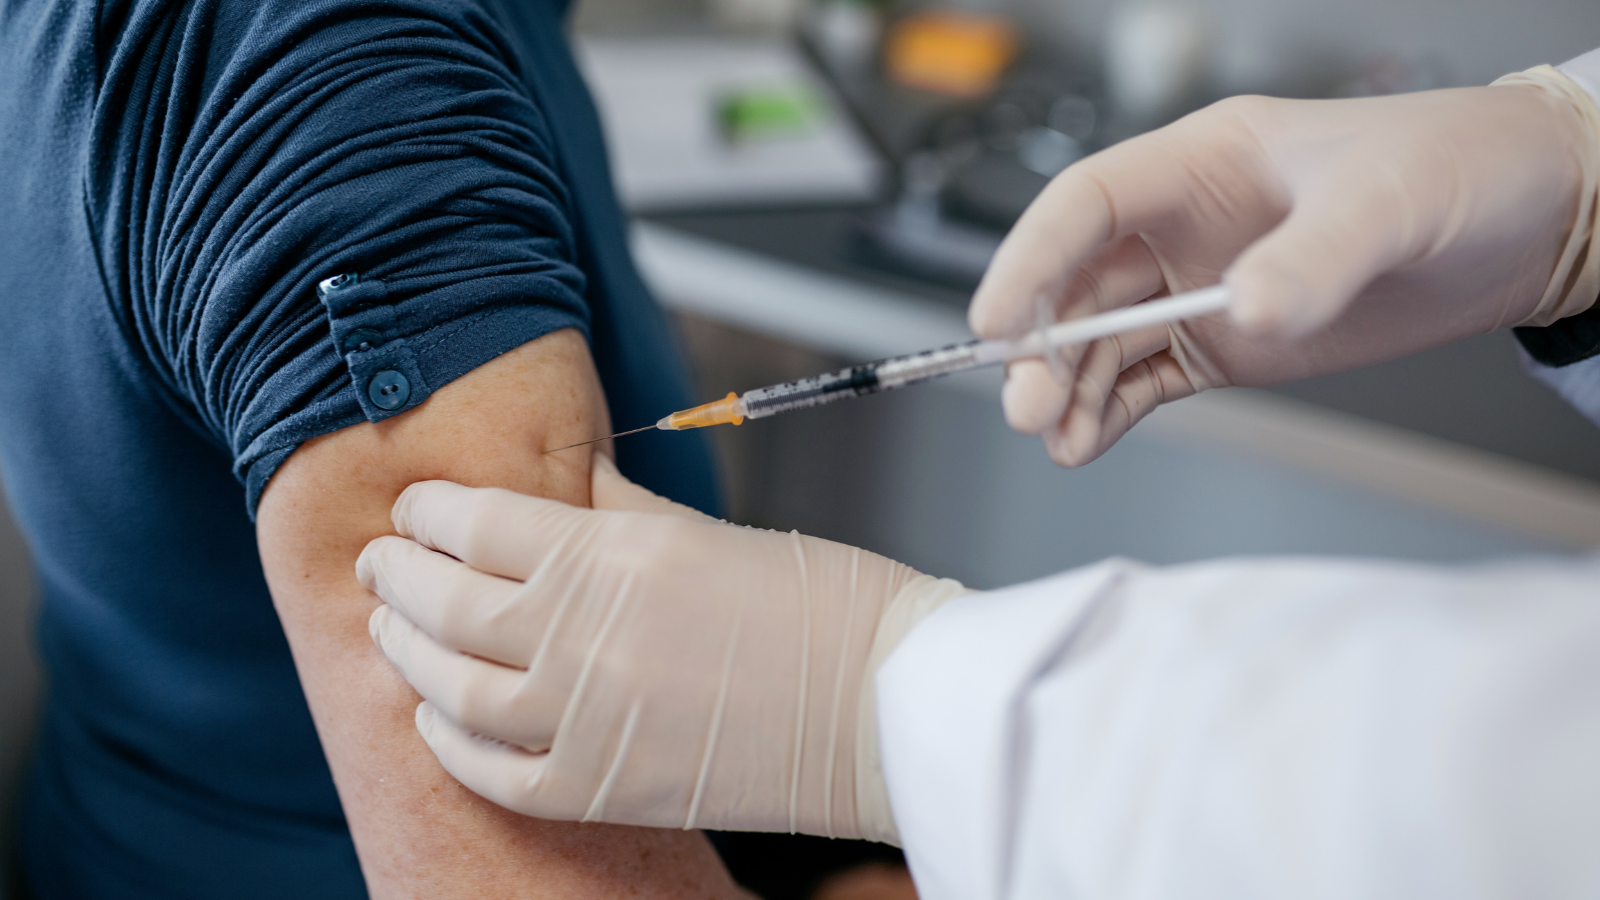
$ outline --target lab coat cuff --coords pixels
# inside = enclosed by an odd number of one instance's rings
[[[900,840],[883,777],[879,743],[874,674],[902,641],[919,623],[951,600],[975,592],[954,580],[921,575],[903,586],[886,607],[881,617],[870,649],[858,703],[855,773],[857,822],[864,838],[899,846]]]
[[[1007,848],[1017,799],[1008,775],[1024,741],[1021,702],[1033,684],[1072,643],[1087,618],[1139,564],[1123,560],[1112,560],[1029,584],[957,598],[927,617],[901,642],[876,674],[879,734],[885,784],[910,868],[924,900],[991,897],[1010,858]]]
[[[1600,105],[1600,49],[1596,49],[1559,65],[1556,68],[1584,89],[1596,103]]]
[[[1586,359],[1566,365],[1556,366],[1549,365],[1531,355],[1526,347],[1519,347],[1519,353],[1524,370],[1532,377],[1548,386],[1588,419],[1600,427],[1600,356],[1591,356]]]

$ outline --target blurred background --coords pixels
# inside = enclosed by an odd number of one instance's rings
[[[888,0],[579,0],[573,40],[605,121],[618,188],[634,220],[633,245],[647,279],[670,310],[704,399],[874,358],[967,339],[964,304],[1001,235],[1049,178],[1081,157],[1232,93],[1328,98],[1483,84],[1509,71],[1564,60],[1600,45],[1600,5],[1590,0],[1020,0],[925,3]],[[1115,554],[1163,564],[1226,554],[1327,553],[1448,561],[1590,549],[1600,542],[1600,431],[1521,373],[1511,336],[1501,332],[1385,365],[1265,391],[1217,391],[1160,410],[1099,461],[1073,472],[1053,467],[1036,440],[1011,434],[1000,417],[998,374],[974,375],[714,432],[730,519],[851,542],[981,588],[1014,583]],[[894,870],[856,865],[894,855],[844,842],[720,836],[737,875],[766,898],[904,896]],[[10,809],[37,688],[28,625],[33,594],[24,546],[0,508],[0,809]],[[639,443],[692,438],[654,432],[625,440]]]

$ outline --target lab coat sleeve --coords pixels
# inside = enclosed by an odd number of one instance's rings
[[[1449,569],[1394,563],[1297,560],[1226,561],[1160,570],[1116,560],[1035,583],[954,600],[918,625],[882,667],[876,679],[884,770],[896,822],[923,900],[1002,898],[1247,898],[1600,897],[1600,558]]]
[[[1573,59],[1557,67],[1586,91],[1600,104],[1600,49],[1596,49]]]

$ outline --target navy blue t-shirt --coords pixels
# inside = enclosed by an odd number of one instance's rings
[[[691,403],[665,325],[628,258],[596,118],[562,37],[563,0],[9,0],[0,12],[0,470],[36,559],[43,599],[38,628],[49,688],[22,827],[26,871],[41,898],[357,898],[365,893],[348,832],[260,567],[250,516],[272,473],[305,439],[409,410],[444,384],[508,350],[559,328],[587,333],[616,425],[629,428]],[[648,434],[619,445],[622,469],[645,486],[704,509],[714,504],[706,449],[687,435]],[[317,282],[343,272],[359,275],[353,286],[318,299]]]

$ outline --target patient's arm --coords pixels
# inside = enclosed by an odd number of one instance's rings
[[[495,486],[587,505],[590,456],[587,448],[544,456],[539,452],[609,431],[600,387],[582,336],[569,329],[543,337],[495,360],[437,391],[416,409],[379,424],[365,423],[306,443],[271,479],[258,509],[258,538],[262,562],[353,834],[370,893],[377,897],[735,896],[738,892],[699,833],[540,821],[507,812],[467,791],[440,767],[415,730],[412,711],[420,700],[378,652],[367,634],[367,619],[377,601],[354,580],[354,562],[367,541],[392,531],[389,508],[406,484],[425,479],[447,479],[469,485]]]

